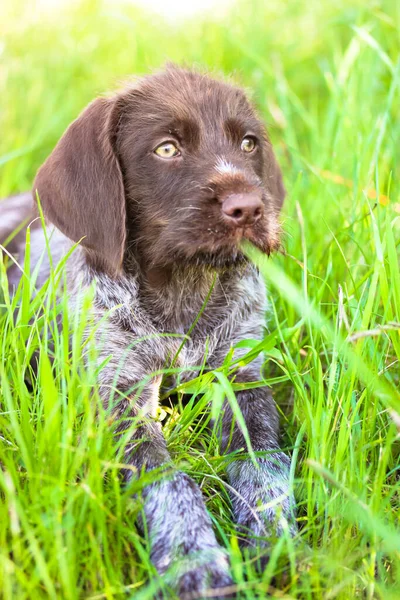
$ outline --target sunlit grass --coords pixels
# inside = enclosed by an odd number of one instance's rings
[[[266,571],[258,573],[254,557],[242,556],[237,544],[224,475],[226,463],[207,424],[226,392],[226,377],[234,367],[234,354],[214,375],[200,371],[196,380],[179,388],[187,396],[173,408],[166,403],[165,431],[174,461],[200,483],[220,541],[229,549],[234,577],[242,598],[250,600],[267,597],[343,599],[358,598],[393,600],[400,596],[399,474],[400,284],[399,254],[400,232],[399,164],[400,4],[390,1],[244,2],[233,8],[230,17],[217,23],[196,21],[175,27],[136,9],[91,1],[35,21],[35,13],[17,1],[2,20],[0,87],[0,197],[30,188],[34,174],[67,125],[95,95],[112,89],[132,74],[145,73],[171,60],[234,76],[238,82],[250,88],[272,135],[289,194],[283,214],[285,253],[267,260],[248,248],[269,285],[270,308],[264,342],[260,345],[247,341],[250,356],[265,351],[265,375],[281,408],[283,444],[293,457],[292,477],[298,504],[299,536],[292,541],[285,536],[275,542]],[[0,262],[0,500],[0,588],[5,598],[153,598],[155,590],[163,586],[150,563],[148,542],[134,526],[141,509],[140,491],[149,479],[143,478],[124,490],[118,476],[120,466],[107,415],[96,394],[92,341],[84,342],[83,329],[90,316],[90,294],[78,316],[67,315],[65,295],[57,303],[56,292],[64,278],[63,265],[54,265],[53,275],[43,290],[35,290],[34,278],[24,276],[14,297],[9,297],[4,266]],[[38,377],[32,373],[32,357],[39,356]],[[23,267],[29,273],[29,254]],[[63,324],[58,334],[56,320]]]

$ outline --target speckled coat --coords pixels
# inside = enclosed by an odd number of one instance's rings
[[[160,372],[174,361],[183,379],[191,379],[203,363],[210,369],[220,366],[231,347],[245,338],[262,340],[267,295],[258,272],[240,253],[240,240],[246,238],[267,253],[279,246],[278,214],[285,194],[280,171],[261,122],[241,89],[200,74],[171,67],[163,73],[152,75],[110,98],[98,99],[73,123],[38,174],[35,184],[46,218],[56,226],[51,242],[55,261],[74,243],[83,240],[67,264],[71,310],[78,310],[81,293],[95,282],[94,311],[99,365],[105,363],[99,374],[100,394],[115,416],[116,433],[126,433],[124,477],[172,464],[159,423],[152,418],[157,407],[162,378]],[[150,538],[152,560],[160,573],[171,572],[171,585],[180,596],[231,585],[227,554],[218,544],[198,486],[184,473],[174,469],[144,491],[144,514]],[[269,390],[262,387],[236,393],[258,464],[248,459],[228,462],[227,475],[233,511],[244,544],[267,544],[268,532],[287,523],[289,531],[295,531],[289,479],[289,458],[278,449],[278,414]],[[263,204],[262,219],[246,228],[233,227],[220,213],[227,197],[237,194],[257,194]],[[0,205],[0,242],[25,217],[30,217],[28,196],[11,199]],[[221,452],[233,452],[247,447],[242,431],[235,421],[228,401],[221,412]],[[235,382],[259,381],[262,356],[235,371]],[[33,264],[43,249],[43,233],[37,223],[32,232]],[[159,159],[153,152],[164,143],[175,147],[173,160]],[[239,144],[246,135],[254,141],[252,156],[245,156]],[[23,254],[23,237],[16,237],[10,251]],[[178,349],[203,307],[203,312],[177,356]],[[48,276],[48,265],[43,262],[38,284]],[[11,286],[19,277],[17,267],[9,271]],[[235,359],[246,350],[236,349]]]

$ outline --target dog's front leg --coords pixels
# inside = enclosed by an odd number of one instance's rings
[[[143,515],[142,524],[149,534],[151,559],[160,574],[166,574],[166,581],[183,599],[187,593],[197,593],[199,598],[205,590],[224,587],[232,583],[229,573],[228,560],[225,552],[218,544],[199,487],[187,474],[174,469],[160,425],[151,417],[158,398],[160,379],[156,377],[151,382],[141,387],[140,392],[129,392],[135,385],[134,381],[129,385],[125,378],[124,385],[125,391],[124,396],[114,400],[111,407],[114,417],[116,435],[121,436],[124,463],[128,466],[124,471],[124,479],[129,480],[135,476],[139,477],[144,472],[159,469],[154,481],[145,487],[142,492],[143,502]],[[103,374],[100,389],[103,396],[112,384],[111,377],[113,370],[108,366],[110,381]],[[136,371],[141,358],[137,356],[133,359]],[[129,372],[129,368],[124,367],[124,373]]]
[[[235,418],[230,404],[226,402],[223,409],[221,445],[224,452],[229,453],[243,450],[246,455],[245,459],[239,457],[228,464],[227,471],[229,482],[232,487],[231,497],[235,519],[239,526],[242,545],[255,545],[267,542],[267,538],[275,532],[279,535],[286,526],[292,534],[297,530],[293,514],[294,502],[289,484],[290,458],[279,449],[278,436],[278,425],[279,421],[276,407],[270,392],[266,387],[236,392],[236,398],[244,418],[251,443],[256,459],[249,458],[244,435]],[[235,381],[240,381],[240,371]]]

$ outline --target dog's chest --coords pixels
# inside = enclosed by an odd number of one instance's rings
[[[228,350],[230,345],[236,343],[242,336],[249,337],[248,332],[243,330],[242,323],[251,320],[252,313],[256,313],[265,300],[265,290],[256,272],[250,268],[244,273],[236,273],[228,278],[209,274],[201,280],[188,277],[184,279],[177,279],[170,285],[154,293],[144,292],[137,277],[128,277],[117,281],[108,279],[103,276],[98,278],[97,294],[97,304],[108,313],[110,321],[121,331],[121,343],[125,334],[128,346],[132,339],[151,340],[146,345],[159,356],[164,356],[165,362],[183,370],[197,368],[204,364],[210,364],[210,359],[221,345]]]
[[[222,276],[211,278],[197,285],[187,286],[164,290],[164,295],[160,295],[154,305],[147,305],[143,308],[151,311],[152,319],[157,329],[165,335],[175,336],[175,347],[177,347],[174,363],[177,367],[184,369],[198,368],[202,365],[216,367],[215,361],[216,353],[220,356],[222,350],[226,353],[230,346],[245,338],[254,336],[260,329],[260,314],[262,322],[265,309],[266,297],[265,287],[257,271],[249,264],[245,272],[237,272]]]
[[[160,308],[156,318],[151,320],[160,334],[160,339],[169,348],[168,353],[174,352],[173,363],[175,367],[184,371],[199,367],[203,364],[207,364],[209,357],[213,354],[221,339],[225,335],[226,329],[230,329],[230,323],[234,321],[237,307],[236,302],[216,304],[210,301],[208,305],[204,305],[204,301],[199,298],[193,298],[192,303],[188,302],[180,306],[176,305],[167,311]]]

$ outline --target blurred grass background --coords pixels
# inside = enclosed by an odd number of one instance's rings
[[[81,1],[50,8],[20,0],[0,5],[0,197],[30,188],[35,173],[66,127],[94,96],[119,87],[125,79],[161,67],[168,60],[232,76],[238,83],[248,87],[269,128],[289,191],[283,216],[286,253],[260,265],[272,291],[266,343],[268,380],[282,409],[284,443],[293,456],[293,473],[301,532],[296,540],[277,539],[266,571],[257,573],[254,559],[238,550],[223,479],[224,463],[198,415],[205,403],[178,407],[165,426],[170,448],[178,463],[200,482],[222,544],[227,545],[241,598],[399,599],[400,595],[399,473],[400,285],[399,254],[400,235],[400,148],[400,3],[393,0],[241,1],[214,20],[210,14],[185,21],[164,18],[127,3]],[[96,374],[82,366],[81,326],[63,314],[63,332],[54,332],[56,279],[62,276],[62,266],[48,286],[32,300],[32,284],[23,283],[13,301],[8,298],[4,266],[0,275],[4,298],[0,314],[0,502],[0,594],[5,598],[152,598],[159,582],[149,560],[148,545],[134,527],[141,499],[120,488],[106,417],[91,399]],[[23,380],[29,372],[29,356],[38,348],[42,356],[39,376],[28,390]],[[55,364],[52,370],[46,358],[48,338],[55,340]],[[38,334],[43,306],[46,314],[46,336]],[[71,353],[66,342],[71,328],[75,334]],[[12,315],[18,301],[23,305],[15,324]],[[26,326],[34,317],[35,327]]]

